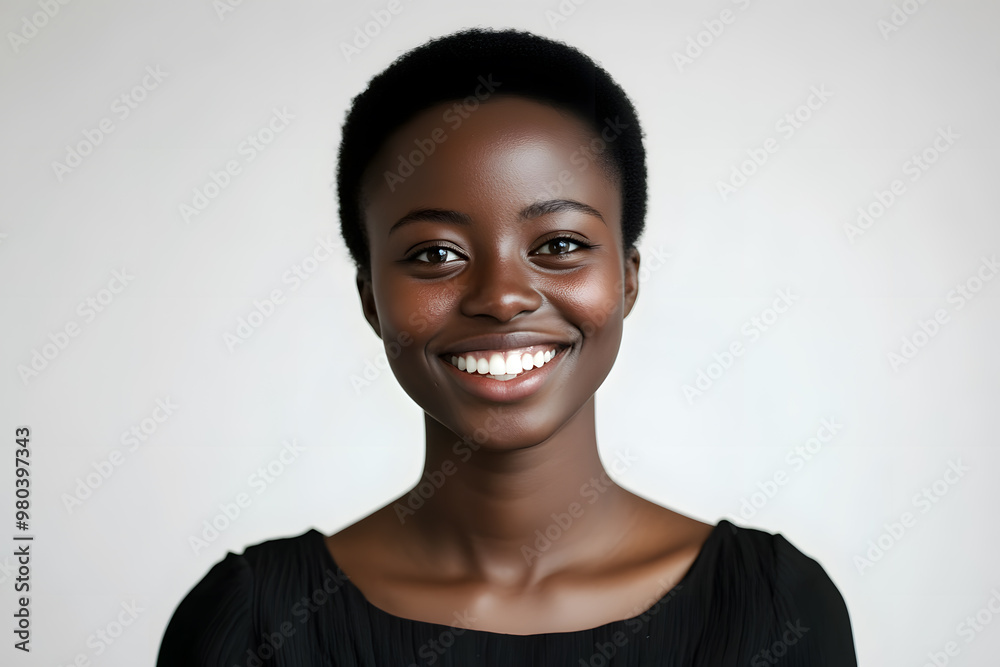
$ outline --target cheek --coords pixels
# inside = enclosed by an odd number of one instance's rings
[[[376,307],[378,311],[384,339],[395,339],[401,336],[422,342],[441,327],[449,315],[457,308],[461,289],[451,281],[432,284],[390,279],[379,286],[376,298]]]
[[[565,283],[558,298],[563,307],[564,314],[583,334],[585,339],[603,339],[610,338],[615,345],[620,334],[624,310],[623,287],[620,272],[613,270],[605,269],[600,272],[584,276],[582,272],[573,280]]]

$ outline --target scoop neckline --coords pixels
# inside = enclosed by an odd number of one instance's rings
[[[722,533],[723,524],[729,524],[729,520],[721,519],[713,527],[694,560],[680,580],[646,610],[632,617],[577,630],[550,633],[514,634],[467,628],[461,631],[478,635],[511,638],[534,638],[564,635],[564,636],[615,628],[621,625],[639,620],[652,609],[657,607],[670,598],[678,594],[679,589],[702,567],[705,560],[704,556],[719,538]],[[419,627],[441,628],[455,630],[455,627],[433,622],[398,616],[382,609],[371,602],[340,568],[327,547],[324,534],[314,528],[310,530],[315,536],[318,544],[328,563],[332,565],[348,587],[355,592],[369,610],[373,610],[378,614],[398,622],[413,624]]]

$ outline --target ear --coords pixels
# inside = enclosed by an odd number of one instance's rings
[[[366,319],[378,337],[381,338],[380,326],[373,293],[370,272],[358,269],[356,280],[356,284],[358,289],[364,315]]]
[[[638,249],[633,246],[625,253],[624,279],[623,281],[625,302],[624,317],[628,316],[632,309],[638,296],[639,282],[638,274],[640,263],[640,255]]]

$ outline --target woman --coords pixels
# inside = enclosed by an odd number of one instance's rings
[[[823,569],[782,537],[722,521],[712,526],[644,500],[611,481],[597,453],[594,395],[615,362],[624,322],[637,298],[640,257],[635,245],[642,231],[646,204],[645,156],[639,122],[627,97],[602,69],[574,49],[525,32],[469,30],[430,42],[400,58],[355,99],[344,126],[338,177],[342,233],[358,269],[357,283],[365,317],[386,348],[395,378],[425,413],[426,463],[420,486],[329,538],[313,530],[297,537],[265,542],[220,561],[180,604],[163,638],[159,666],[186,665],[572,665],[856,665],[850,622],[843,599]],[[626,453],[613,463],[620,472],[633,463]]]

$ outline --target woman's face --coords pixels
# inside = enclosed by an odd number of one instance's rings
[[[598,159],[605,141],[571,115],[524,97],[495,96],[473,110],[447,102],[429,109],[394,133],[366,171],[362,193],[371,260],[371,276],[357,281],[367,319],[384,342],[392,370],[404,390],[432,418],[459,436],[488,432],[487,449],[516,449],[540,443],[554,434],[586,405],[612,368],[620,344],[623,319],[631,309],[637,293],[638,252],[623,253],[620,188]]]

